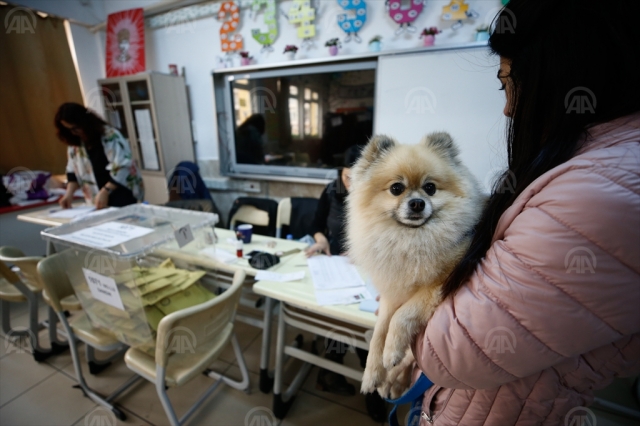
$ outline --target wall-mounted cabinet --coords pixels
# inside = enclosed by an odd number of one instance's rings
[[[153,204],[161,204],[168,201],[167,181],[176,166],[180,161],[194,161],[194,149],[192,140],[185,82],[183,76],[174,76],[151,72],[122,77],[99,80],[106,119],[111,125],[120,130],[130,143],[133,155],[141,171],[145,189],[145,200]]]

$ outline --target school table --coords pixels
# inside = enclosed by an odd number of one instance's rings
[[[306,351],[299,347],[285,343],[286,330],[287,326],[306,331],[355,347],[368,350],[376,319],[373,313],[361,311],[358,304],[323,306],[317,305],[312,281],[304,254],[300,252],[276,272],[284,273],[305,270],[305,278],[299,281],[285,282],[257,281],[253,287],[253,291],[271,300],[279,301],[274,384],[273,412],[278,419],[284,418],[294,399],[296,393],[313,365],[333,371],[361,382],[363,372],[326,359],[321,355]],[[285,356],[293,357],[304,361],[304,363],[287,389],[283,389],[283,371]]]

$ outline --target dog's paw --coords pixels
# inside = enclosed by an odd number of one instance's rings
[[[383,354],[383,365],[385,369],[390,370],[399,365],[404,358],[405,357],[406,349],[397,347],[395,344],[390,347],[385,347]]]
[[[384,399],[389,399],[391,394],[391,389],[393,385],[393,382],[392,382],[387,379],[388,380],[384,380],[382,384],[378,386],[376,390],[377,390],[378,394]]]
[[[385,379],[385,371],[382,365],[375,366],[371,366],[367,365],[364,372],[361,385],[361,393],[366,394],[371,393],[376,390]]]

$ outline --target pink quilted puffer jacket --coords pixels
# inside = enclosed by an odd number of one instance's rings
[[[590,128],[588,141],[574,158],[542,175],[527,188],[501,217],[490,249],[476,271],[455,296],[447,299],[439,306],[424,332],[416,338],[413,351],[419,367],[435,384],[423,397],[421,426],[475,425],[558,425],[583,424],[569,418],[582,409],[582,419],[593,421],[585,408],[593,401],[593,390],[604,388],[617,376],[631,376],[640,373],[640,112]],[[414,380],[421,371],[415,369]]]

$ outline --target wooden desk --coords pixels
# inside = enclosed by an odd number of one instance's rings
[[[362,380],[362,372],[325,359],[322,353],[317,355],[295,346],[285,344],[286,327],[290,326],[363,349],[368,350],[369,342],[377,317],[372,313],[360,311],[358,304],[346,305],[321,306],[317,304],[313,285],[304,254],[299,253],[277,271],[283,273],[306,270],[304,280],[283,283],[279,282],[260,281],[253,285],[254,292],[280,302],[279,311],[276,350],[276,361],[273,390],[274,394],[273,411],[276,417],[280,419],[284,418],[296,394],[313,364],[360,381]],[[305,362],[298,372],[288,388],[284,391],[282,381],[285,356],[292,356]]]

